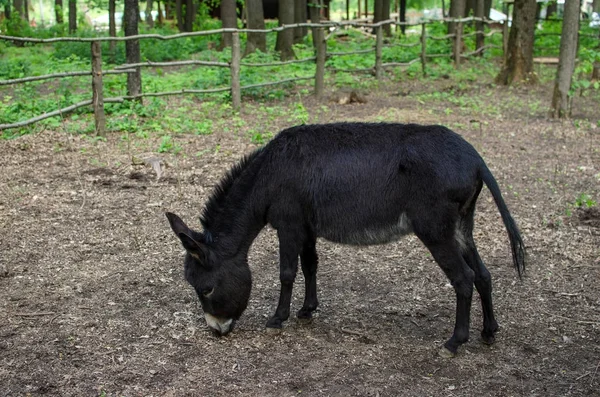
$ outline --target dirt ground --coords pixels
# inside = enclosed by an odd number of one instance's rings
[[[119,134],[111,134],[106,142],[50,130],[0,143],[0,396],[46,395],[67,396],[600,396],[600,210],[576,208],[573,204],[583,192],[600,201],[600,130],[597,98],[577,97],[574,121],[558,122],[546,119],[544,109],[550,98],[549,89],[524,87],[508,90],[487,85],[475,86],[497,113],[483,113],[442,102],[426,103],[406,94],[447,89],[413,82],[401,87],[391,85],[367,96],[367,103],[337,104],[306,97],[300,99],[310,114],[328,105],[317,121],[391,121],[445,124],[463,135],[481,152],[498,181],[511,211],[521,229],[528,251],[527,274],[520,282],[512,265],[507,235],[488,191],[484,189],[478,205],[475,236],[482,257],[493,275],[495,308],[501,328],[493,347],[479,342],[482,319],[478,296],[474,297],[470,340],[453,360],[440,358],[437,351],[453,330],[455,300],[453,290],[422,244],[412,236],[386,246],[356,248],[320,241],[319,309],[313,322],[307,325],[291,318],[278,336],[265,332],[266,319],[275,311],[279,289],[276,239],[273,230],[265,229],[254,243],[249,257],[254,281],[251,302],[232,334],[218,339],[208,331],[195,293],[182,278],[183,249],[169,228],[164,211],[175,211],[196,228],[202,205],[224,172],[242,155],[256,147],[240,129],[203,136],[177,135],[180,154],[159,154],[167,165],[160,180],[149,166],[132,165],[130,155],[158,148],[158,136],[126,145]],[[299,273],[292,306],[293,313],[301,307],[304,280]],[[290,125],[283,116],[274,121],[278,129]],[[255,113],[246,110],[241,117],[251,123]]]

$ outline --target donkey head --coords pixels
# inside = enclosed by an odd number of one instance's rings
[[[240,317],[247,305],[249,299],[251,287],[251,274],[245,257],[223,258],[215,246],[207,242],[203,234],[192,230],[176,215],[172,213],[166,213],[172,229],[178,237],[186,251],[186,255],[184,263],[185,277],[189,284],[193,286],[199,298],[208,326],[218,335],[225,335],[232,330],[236,320]]]

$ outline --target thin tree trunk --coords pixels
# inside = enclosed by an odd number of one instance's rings
[[[506,63],[499,74],[496,78],[496,83],[504,85],[509,85],[515,82],[521,82],[536,83],[537,79],[533,71],[533,51],[535,20],[536,0],[515,0],[513,8],[512,25],[510,30]]]
[[[6,19],[10,19],[11,17],[11,5],[8,1],[4,6],[4,15]]]
[[[220,15],[222,23],[222,28],[236,28],[237,26],[236,4],[236,0],[221,0],[220,9]],[[221,35],[221,42],[219,46],[219,51],[232,46],[232,33],[225,33]]]
[[[154,23],[152,15],[153,1],[154,0],[147,0],[146,3],[146,8],[145,12],[146,22],[148,26],[148,28],[152,29],[154,27]]]
[[[68,5],[69,9],[69,32],[72,33],[76,32],[77,28],[77,4],[76,0],[67,0],[69,1]]]
[[[475,25],[476,27],[476,31],[481,32],[476,34],[476,49],[478,50],[484,46],[484,23],[478,20]],[[476,0],[475,12],[475,16],[479,18],[484,18],[484,8],[485,10],[484,0]],[[478,52],[478,56],[482,56],[484,51]]]
[[[320,5],[320,0],[313,0],[309,5],[309,15],[311,23],[316,24],[320,23],[320,8],[317,7]],[[312,33],[313,45],[316,51],[319,43],[317,42],[319,35],[318,28],[312,28]]]
[[[293,44],[293,29],[286,29],[278,32],[277,36],[276,51],[280,51],[280,57],[282,61],[291,59],[295,57],[292,46]],[[293,24],[294,22],[294,0],[279,0],[279,26]]]
[[[557,2],[555,1],[549,3],[546,9],[546,19],[553,18],[551,17],[556,17],[557,9]]]
[[[294,23],[306,23],[307,19],[307,0],[294,0]],[[294,43],[301,43],[307,35],[307,27],[299,27],[294,29]]]
[[[193,24],[195,15],[195,7],[194,0],[186,0],[185,17],[185,31],[188,32],[192,32],[193,28]]]
[[[263,6],[262,0],[246,0],[247,19],[248,29],[265,29]],[[244,56],[253,52],[258,49],[263,52],[266,52],[266,37],[265,33],[248,33],[246,47],[244,54]]]
[[[113,37],[117,37],[116,26],[115,14],[116,8],[116,0],[109,0],[108,6],[109,10],[109,36]],[[117,60],[115,59],[116,53],[116,41],[109,41],[109,50],[111,61],[113,63]]]
[[[579,1],[575,0],[567,0],[565,3],[562,32],[561,36],[559,62],[552,101],[552,117],[557,118],[569,118],[571,110],[569,104],[571,83],[574,70],[578,44],[579,16]]]
[[[55,0],[55,5],[54,7],[56,24],[61,24],[64,22],[63,15],[63,0]]]
[[[400,22],[406,22],[406,1],[408,0],[400,0],[399,7],[399,12]],[[401,31],[404,36],[406,30],[406,26],[402,25],[401,26]]]
[[[28,0],[23,0],[24,7],[24,18],[29,24],[29,7]]]
[[[374,0],[373,21],[374,24],[383,20],[383,0]],[[373,34],[376,34],[377,28],[373,28],[372,31]]]
[[[184,23],[183,7],[182,4],[183,0],[176,0],[175,6],[176,10],[176,12],[177,26],[179,31],[182,32],[185,30]]]
[[[449,14],[449,18],[453,18],[457,19],[463,17],[466,7],[466,0],[451,0]],[[454,34],[456,30],[456,22],[448,22],[448,34]]]
[[[390,16],[391,0],[383,0],[382,9],[382,21],[389,20]],[[386,36],[390,37],[391,35],[391,24],[387,24],[383,26],[383,31]]]
[[[138,34],[139,4],[137,0],[125,0],[124,18],[123,22],[124,26],[124,32],[125,36],[133,36]],[[132,96],[141,94],[141,74],[139,66],[134,73],[127,73],[127,93]],[[127,64],[140,63],[140,49],[139,40],[128,40],[125,45],[126,53],[126,60]]]
[[[164,17],[163,12],[161,8],[161,5],[160,0],[156,0],[157,6],[157,23],[159,27],[162,27],[164,24]]]

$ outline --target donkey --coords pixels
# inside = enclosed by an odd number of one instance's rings
[[[301,319],[310,319],[318,305],[316,279],[318,258],[316,248],[318,236],[336,243],[356,245],[386,244],[412,232],[422,241],[451,282],[456,294],[456,316],[454,332],[439,354],[450,358],[469,337],[470,311],[474,284],[481,298],[483,310],[482,341],[493,344],[498,326],[493,313],[491,276],[480,258],[472,235],[476,202],[484,183],[491,192],[509,236],[514,265],[520,278],[525,268],[525,248],[518,229],[503,199],[497,182],[477,151],[459,135],[440,125],[337,123],[332,124],[296,126],[282,131],[266,145],[244,158],[225,175],[208,200],[201,216],[202,232],[192,230],[174,213],[166,213],[172,229],[185,248],[185,278],[196,290],[208,325],[218,335],[228,334],[247,306],[251,289],[251,276],[247,259],[249,247],[267,223],[276,230],[279,242],[281,288],[278,306],[266,325],[268,329],[278,329],[289,318],[292,289],[297,272],[299,257],[305,280],[305,296],[303,305],[296,315]]]

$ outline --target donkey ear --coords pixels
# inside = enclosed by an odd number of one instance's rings
[[[164,215],[166,215],[173,231],[177,236],[188,253],[204,264],[208,264],[208,252],[205,245],[193,239],[192,232],[186,224],[175,214],[168,212]]]
[[[169,221],[171,227],[174,233],[179,236],[181,234],[191,235],[192,234],[190,230],[186,224],[184,223],[182,219],[173,213],[167,212],[165,214]]]
[[[183,246],[189,254],[199,260],[202,264],[207,265],[208,263],[208,252],[206,246],[203,244],[194,240],[190,235],[183,233],[179,233],[178,236],[181,241]]]

